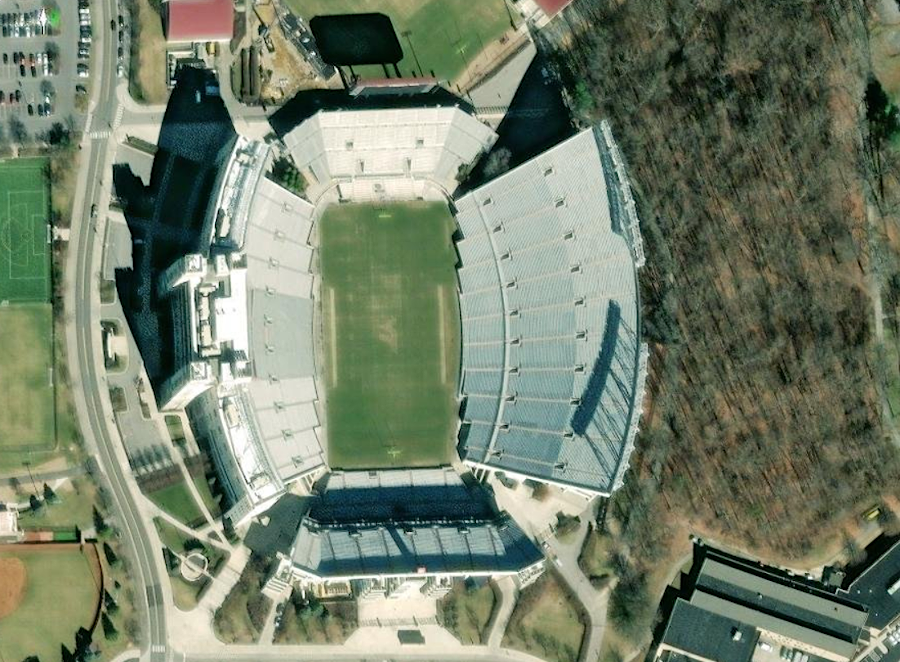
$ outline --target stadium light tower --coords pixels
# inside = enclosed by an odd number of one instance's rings
[[[418,59],[415,49],[411,40],[412,30],[406,30],[401,33],[406,39],[408,43],[417,67],[419,76],[425,76],[424,71]]]

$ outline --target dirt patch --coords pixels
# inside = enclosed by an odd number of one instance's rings
[[[25,564],[18,558],[0,558],[0,619],[14,612],[22,602],[27,584],[27,574]]]

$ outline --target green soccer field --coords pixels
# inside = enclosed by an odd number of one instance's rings
[[[9,547],[0,552],[0,573],[10,572],[9,559],[15,559],[14,563],[24,564],[26,579],[25,594],[17,609],[0,620],[0,651],[4,660],[19,661],[36,654],[41,660],[60,660],[61,644],[71,651],[74,647],[75,634],[80,627],[89,627],[99,600],[99,578],[85,554],[75,545],[65,548],[52,548],[36,550],[33,546],[14,551]],[[97,642],[103,643],[103,632],[98,629]]]
[[[47,160],[42,158],[0,160],[0,301],[50,301],[50,246],[48,242],[48,227],[50,202],[49,187],[45,172]]]
[[[511,28],[511,16],[503,0],[287,0],[291,10],[306,21],[319,15],[370,13],[382,13],[391,18],[398,39],[403,49],[404,58],[397,64],[402,76],[416,75],[429,76],[433,70],[435,77],[453,82],[482,51]],[[367,77],[384,77],[381,66],[353,67],[357,74]]]
[[[374,468],[440,465],[450,461],[456,424],[456,399],[460,336],[455,267],[456,254],[452,242],[453,220],[445,203],[408,203],[381,206],[359,205],[333,205],[327,209],[319,225],[322,286],[323,327],[328,449],[330,464],[337,468]]]

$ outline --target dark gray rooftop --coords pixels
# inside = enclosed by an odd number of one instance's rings
[[[699,608],[678,597],[661,641],[662,645],[667,645],[689,654],[720,662],[748,662],[752,657],[758,637],[758,630],[754,627]]]
[[[710,552],[703,560],[690,601],[692,605],[726,618],[769,631],[848,658],[852,657],[857,647],[859,637],[868,615],[862,605],[781,575],[760,566],[728,556]]]
[[[900,591],[893,596],[887,593],[887,589],[900,578],[900,541],[892,546],[841,593],[846,596],[865,605],[869,608],[869,616],[868,625],[881,630],[885,627],[900,614]]]

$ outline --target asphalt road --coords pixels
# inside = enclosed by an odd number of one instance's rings
[[[81,209],[74,210],[70,250],[75,249],[69,262],[70,277],[74,276],[74,301],[68,302],[75,310],[76,349],[69,352],[69,360],[77,362],[77,373],[81,378],[81,389],[74,389],[76,397],[83,399],[88,418],[86,435],[93,439],[99,464],[108,479],[111,497],[119,518],[120,530],[124,542],[130,549],[133,563],[132,574],[140,610],[146,617],[143,628],[148,642],[151,662],[164,662],[167,658],[165,605],[154,555],[156,551],[149,542],[146,528],[126,479],[127,468],[116,457],[117,438],[113,438],[104,416],[101,395],[107,388],[98,371],[94,350],[100,331],[99,308],[92,308],[92,290],[99,267],[95,262],[95,242],[103,240],[90,214],[94,204],[102,209],[108,200],[109,192],[102,189],[101,183],[111,165],[108,158],[115,151],[110,149],[110,133],[119,107],[116,95],[116,47],[115,32],[98,30],[95,35],[99,41],[94,64],[94,109],[85,133],[95,137],[83,142],[82,166],[85,188]],[[115,0],[97,0],[93,5],[96,23],[104,25],[117,14]]]

